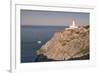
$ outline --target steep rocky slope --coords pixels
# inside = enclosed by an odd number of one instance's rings
[[[89,26],[80,26],[82,27],[74,28],[69,28],[60,32],[58,32],[54,33],[53,37],[45,44],[37,51],[37,55],[43,55],[47,57],[48,59],[59,60],[66,60],[74,58],[78,58],[86,55],[89,55]]]

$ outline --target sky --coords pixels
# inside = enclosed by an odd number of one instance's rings
[[[89,13],[84,13],[80,12],[82,13],[78,12],[64,12],[50,11],[46,11],[32,10],[21,10],[21,14],[20,12],[21,16],[21,25],[35,25],[40,26],[38,25],[43,25],[48,26],[46,25],[53,26],[67,26],[71,25],[73,20],[75,21],[75,24],[79,26],[80,25],[89,25]]]

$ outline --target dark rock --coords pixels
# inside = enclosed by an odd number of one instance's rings
[[[43,54],[39,54],[41,55],[38,55],[35,61],[36,62],[44,62],[51,61],[55,61],[53,59],[49,59],[45,56]]]
[[[75,58],[71,58],[67,60],[57,60],[49,59],[45,56],[42,54],[40,55],[38,55],[35,61],[36,62],[43,62],[56,61],[64,61],[77,60],[89,60],[90,58],[89,54],[87,55],[85,55],[81,57]]]

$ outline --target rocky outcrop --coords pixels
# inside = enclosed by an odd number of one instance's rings
[[[37,51],[37,55],[41,55],[41,54],[45,56],[49,59],[58,60],[67,60],[75,58],[78,58],[89,54],[89,26],[80,26],[82,27],[74,28],[69,28],[66,30],[61,31],[63,32],[58,32],[54,33],[53,37]]]
[[[52,61],[56,61],[52,59],[49,59],[45,56],[41,54],[36,56],[38,57],[35,59],[35,62],[43,62]]]

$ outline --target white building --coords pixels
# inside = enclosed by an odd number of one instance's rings
[[[70,28],[65,28],[65,30],[69,29],[78,28],[78,26],[76,26],[74,19],[71,26],[68,27]]]

